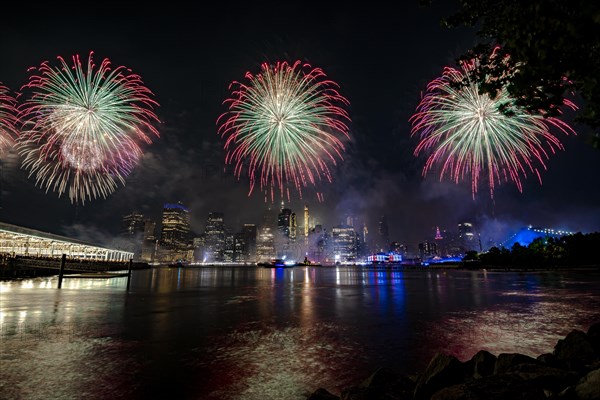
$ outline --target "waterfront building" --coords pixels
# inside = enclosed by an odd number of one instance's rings
[[[424,241],[424,242],[418,244],[420,258],[424,260],[427,259],[434,257],[437,255],[437,247],[435,243],[428,241]]]
[[[334,260],[342,262],[352,262],[357,260],[357,236],[353,227],[343,225],[332,228],[332,233],[331,237],[334,257]]]
[[[264,212],[262,222],[257,232],[256,255],[256,261],[261,262],[270,261],[271,259],[276,258],[275,242],[275,238],[277,223],[277,216],[274,211],[269,208]]]
[[[127,215],[123,216],[121,226],[120,234],[119,247],[127,251],[134,252],[134,261],[139,261],[141,258],[145,216],[142,213],[135,211]]]
[[[189,210],[180,202],[176,203],[166,203],[163,208],[161,232],[160,245],[160,260],[164,262],[183,261],[191,261],[188,254],[191,249],[191,232]]]
[[[257,258],[257,229],[255,224],[244,224],[242,228],[240,240],[243,240],[244,245],[241,248],[241,254],[243,261],[248,262],[255,262]]]
[[[64,253],[68,259],[77,260],[121,261],[126,262],[133,258],[132,252],[108,248],[67,237],[0,222],[0,254],[3,258],[16,257],[53,258],[60,259]]]
[[[224,220],[224,214],[221,212],[210,212],[207,219],[204,235],[205,237],[205,254],[204,259],[208,262],[216,261],[218,262],[225,261],[226,235]]]
[[[379,220],[378,226],[377,251],[380,252],[388,252],[389,250],[390,239],[389,238],[389,230],[386,216],[382,215]]]
[[[155,261],[156,251],[158,243],[156,236],[156,222],[150,219],[144,219],[144,230],[143,234],[141,256],[141,260],[147,262],[151,262]]]

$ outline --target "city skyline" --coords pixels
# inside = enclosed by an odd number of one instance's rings
[[[440,75],[444,66],[453,64],[456,58],[476,42],[473,29],[448,30],[439,26],[439,17],[449,14],[451,7],[437,5],[421,8],[414,2],[401,16],[386,7],[362,12],[331,8],[320,9],[320,18],[311,17],[310,10],[297,10],[290,6],[270,10],[216,11],[227,16],[227,27],[216,21],[213,15],[182,17],[35,17],[9,22],[1,28],[5,39],[1,46],[6,59],[0,70],[0,82],[17,91],[26,81],[28,68],[48,60],[94,51],[98,58],[107,58],[138,73],[157,99],[160,138],[144,149],[144,156],[126,179],[126,184],[108,196],[77,205],[37,186],[19,166],[20,160],[14,153],[1,161],[0,221],[93,241],[117,234],[122,216],[135,210],[158,220],[163,204],[181,201],[192,211],[190,221],[193,231],[202,231],[208,212],[222,212],[235,228],[249,222],[258,224],[268,203],[260,192],[248,196],[248,179],[235,177],[231,167],[224,164],[223,140],[217,133],[216,119],[226,110],[222,103],[233,80],[241,80],[246,71],[257,72],[261,62],[298,59],[320,68],[339,85],[340,92],[349,100],[351,142],[332,171],[332,182],[321,185],[324,198],[320,202],[309,189],[302,200],[293,196],[288,203],[302,222],[304,205],[308,205],[311,215],[320,218],[323,226],[334,227],[350,212],[370,222],[369,230],[375,231],[379,215],[387,215],[390,240],[415,245],[433,234],[436,227],[454,228],[462,221],[475,221],[498,241],[514,230],[529,225],[584,232],[600,231],[600,189],[593,172],[600,170],[600,153],[586,140],[593,134],[589,128],[573,124],[578,136],[559,136],[565,148],[550,157],[540,185],[534,176],[523,181],[523,193],[509,183],[496,186],[493,201],[483,189],[473,200],[469,182],[455,183],[441,180],[434,174],[422,177],[424,158],[412,155],[417,141],[410,137],[410,119],[428,82]],[[278,197],[271,206],[279,207]]]

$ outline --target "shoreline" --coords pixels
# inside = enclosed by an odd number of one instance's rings
[[[485,400],[489,399],[574,400],[600,399],[600,321],[591,325],[586,332],[575,329],[557,342],[552,353],[539,354],[536,358],[520,353],[503,353],[495,355],[485,350],[480,350],[464,363],[449,353],[436,353],[424,370],[415,374],[399,374],[391,368],[385,367],[378,368],[368,377],[352,386],[342,389],[339,396],[330,392],[326,388],[320,387],[308,396],[306,400],[377,400],[381,399],[414,400]]]

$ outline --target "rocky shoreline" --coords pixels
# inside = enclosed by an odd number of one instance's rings
[[[541,354],[536,358],[517,353],[502,353],[496,356],[485,350],[478,351],[470,360],[463,362],[451,355],[439,353],[434,356],[425,370],[421,373],[409,376],[399,374],[388,368],[380,368],[363,381],[354,386],[343,389],[340,396],[330,393],[326,388],[319,388],[309,396],[307,400],[559,400],[600,400],[600,322],[592,325],[587,332],[573,330],[566,336],[558,341],[552,353]]]

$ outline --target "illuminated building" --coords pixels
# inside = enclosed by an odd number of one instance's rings
[[[270,261],[272,259],[276,257],[275,244],[275,231],[277,224],[276,214],[270,209],[267,209],[264,214],[262,223],[257,233],[256,258],[258,262]]]
[[[124,236],[132,237],[137,235],[141,236],[144,231],[144,225],[145,219],[143,214],[134,211],[130,214],[123,217],[122,222],[121,231],[121,235]]]
[[[144,230],[142,244],[142,249],[141,260],[146,262],[150,262],[154,261],[155,257],[157,241],[156,236],[156,223],[150,219],[146,219],[144,222]]]
[[[418,244],[420,258],[425,259],[431,258],[437,255],[437,247],[435,243],[432,243],[428,241],[426,241]]]
[[[133,253],[131,252],[107,248],[88,243],[75,239],[0,222],[0,254],[3,258],[19,256],[45,258],[53,258],[60,259],[64,253],[68,259],[81,260],[120,261],[126,262],[133,258]]]
[[[143,214],[134,211],[130,214],[124,216],[122,220],[121,230],[120,234],[121,238],[119,247],[123,249],[134,253],[134,260],[139,261],[141,258],[144,227],[144,223],[145,219]]]
[[[160,243],[162,247],[175,250],[179,250],[187,247],[191,238],[191,231],[189,221],[189,210],[182,205],[181,201],[175,204],[169,203],[165,204],[163,208],[161,234]]]
[[[240,240],[243,240],[244,245],[241,248],[241,261],[252,262],[256,261],[257,255],[257,230],[255,224],[245,224],[242,228]]]
[[[336,261],[355,261],[357,257],[357,236],[353,227],[342,225],[333,228],[331,237],[334,257]]]
[[[305,205],[304,210],[304,235],[307,240],[309,233],[309,209],[307,205]]]
[[[380,252],[387,252],[389,249],[389,244],[390,242],[389,237],[389,233],[387,221],[385,215],[382,215],[379,221],[378,226],[378,232],[379,234],[377,246],[377,250]]]
[[[220,212],[210,212],[207,219],[204,236],[205,236],[205,254],[204,259],[207,261],[216,261],[220,262],[225,260],[226,236],[224,221],[224,214]]]

